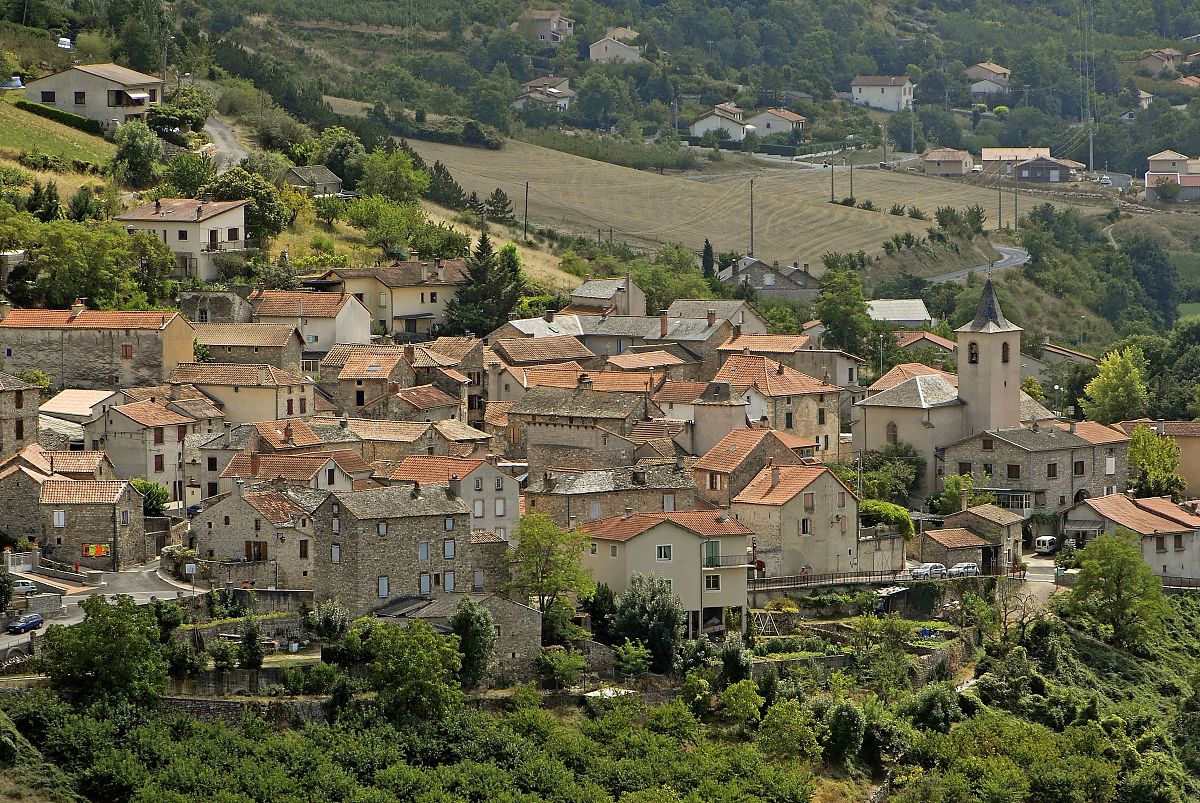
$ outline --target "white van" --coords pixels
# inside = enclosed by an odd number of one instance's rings
[[[1051,554],[1056,551],[1058,544],[1057,538],[1053,536],[1041,536],[1035,539],[1034,546],[1034,551],[1038,554]]]

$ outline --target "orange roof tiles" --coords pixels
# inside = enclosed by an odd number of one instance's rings
[[[1094,445],[1100,445],[1114,443],[1128,442],[1131,438],[1118,428],[1091,421],[1079,421],[1074,424],[1074,432],[1077,436]],[[1069,430],[1071,425],[1063,422],[1056,421],[1049,424],[1064,430]]]
[[[259,290],[250,295],[249,300],[254,306],[256,315],[266,317],[335,317],[354,296],[340,293],[293,291]]]
[[[517,402],[513,401],[489,401],[485,405],[483,420],[485,424],[498,427],[508,427],[508,410]]]
[[[180,414],[155,401],[146,400],[112,407],[112,410],[121,414],[144,427],[157,427],[177,425],[184,425],[196,423],[194,419]]]
[[[736,354],[730,356],[715,376],[713,380],[727,382],[740,393],[753,386],[765,395],[772,397],[820,393],[825,394],[837,393],[842,389],[795,370],[763,356]]]
[[[44,504],[114,504],[118,501],[128,485],[128,481],[76,480],[47,480],[41,485],[40,502]]]
[[[708,386],[708,382],[667,380],[658,389],[653,396],[654,402],[665,403],[692,404],[703,395]]]
[[[331,460],[348,474],[371,473],[372,469],[357,452],[346,449],[304,454],[264,454],[254,455],[243,453],[235,455],[220,476],[224,478],[247,477],[267,480],[277,478],[306,481],[312,479]]]
[[[991,543],[966,528],[943,528],[945,529],[925,530],[924,535],[948,549],[971,548],[981,547],[990,545]]]
[[[245,346],[278,347],[286,346],[293,337],[299,337],[296,328],[290,324],[250,323],[194,323],[195,338],[198,343],[213,346]]]
[[[770,505],[774,506],[783,505],[800,493],[823,474],[828,473],[832,477],[837,478],[823,465],[784,465],[764,468],[733,501],[737,503]],[[779,482],[772,486],[773,471],[779,471]]]
[[[724,511],[691,511],[671,513],[638,513],[627,516],[615,516],[586,523],[581,527],[591,538],[623,542],[628,541],[664,523],[671,523],[690,531],[702,537],[741,536],[753,535],[753,531],[743,525]]]
[[[459,361],[465,358],[475,347],[484,341],[478,338],[443,336],[425,344],[428,349],[434,352]]]
[[[115,217],[115,221],[148,222],[192,222],[203,221],[246,205],[250,202],[246,200],[220,201],[200,201],[188,198],[162,198],[157,201],[133,208]]]
[[[398,389],[397,396],[417,409],[422,410],[448,406],[459,406],[459,401],[433,384]]]
[[[12,309],[0,322],[0,327],[39,328],[56,329],[62,328],[79,329],[121,329],[162,330],[180,315],[176,312],[83,310],[74,315],[71,310]]]
[[[654,378],[649,372],[629,371],[602,371],[562,370],[555,366],[523,369],[519,368],[513,369],[517,377],[525,387],[541,387],[573,388],[580,386],[582,377],[589,379],[593,390],[609,392],[644,392],[649,389]]]
[[[933,333],[921,331],[904,330],[893,332],[898,347],[906,348],[921,341],[925,341],[934,346],[940,347],[948,351],[954,351],[958,345],[953,341]]]
[[[1135,505],[1165,518],[1195,529],[1200,529],[1200,517],[1172,501],[1167,497],[1153,497],[1133,500]]]
[[[728,433],[695,462],[694,469],[719,473],[729,473],[739,466],[760,443],[765,438],[773,434],[772,430],[758,429],[735,429]]]
[[[501,358],[513,364],[548,363],[579,359],[588,359],[596,356],[576,338],[569,335],[540,338],[529,338],[499,339],[492,347]]]
[[[807,335],[742,334],[732,337],[717,349],[721,352],[740,352],[748,348],[751,353],[793,353],[800,350],[811,348],[814,343],[813,339]]]
[[[203,363],[192,362],[178,364],[172,372],[169,380],[172,384],[187,383],[198,385],[276,386],[311,384],[310,380],[265,364],[215,363]]]
[[[1149,535],[1159,533],[1189,532],[1191,527],[1171,520],[1138,506],[1131,498],[1122,494],[1112,494],[1107,496],[1090,498],[1079,503],[1090,507],[1105,518],[1142,535]]]
[[[422,483],[436,483],[445,484],[453,477],[464,478],[484,463],[484,459],[472,459],[444,456],[425,456],[408,456],[390,473],[389,479],[395,481],[414,481]]]
[[[395,353],[390,354],[352,353],[347,358],[337,377],[339,381],[344,380],[387,380],[403,358],[401,354]]]
[[[259,435],[274,448],[304,447],[322,443],[321,439],[302,419],[286,419],[288,420],[260,422],[254,425]]]
[[[624,371],[684,364],[684,360],[668,352],[659,350],[639,353],[628,352],[608,357],[607,363]]]
[[[868,391],[878,392],[892,388],[914,377],[936,375],[941,376],[957,388],[958,380],[957,375],[928,366],[921,363],[902,363],[895,366],[869,386]]]
[[[66,474],[92,474],[108,461],[106,453],[102,451],[43,451],[42,456],[54,472],[60,472]]]
[[[265,490],[261,491],[249,491],[244,494],[244,500],[273,524],[284,524],[289,522],[292,515],[306,514],[307,512],[284,494],[275,490]]]

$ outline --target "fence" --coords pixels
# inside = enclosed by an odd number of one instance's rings
[[[1200,578],[1195,578],[1171,576],[1160,576],[1163,587],[1169,589],[1200,589]]]
[[[908,569],[887,571],[853,572],[755,578],[748,581],[748,591],[775,591],[827,585],[888,583],[901,583],[914,581]],[[996,569],[986,572],[980,572],[980,576],[1018,576],[1022,573]],[[1200,584],[1200,579],[1192,581]]]

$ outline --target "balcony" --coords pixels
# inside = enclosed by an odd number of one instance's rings
[[[748,567],[752,564],[748,554],[740,555],[705,555],[703,558],[703,569],[713,569],[743,567]]]

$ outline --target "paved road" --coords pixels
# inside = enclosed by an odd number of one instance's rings
[[[238,141],[233,132],[226,123],[214,117],[210,117],[205,123],[204,130],[208,135],[216,149],[215,163],[219,172],[223,172],[239,163],[248,156],[248,152]]]
[[[157,572],[160,563],[156,560],[135,569],[119,572],[104,572],[102,578],[106,585],[89,589],[81,593],[63,597],[65,616],[47,619],[47,625],[37,631],[44,634],[46,627],[52,624],[71,625],[79,623],[83,618],[83,612],[78,603],[96,594],[111,595],[126,594],[139,603],[149,602],[151,598],[174,599],[177,591],[184,590],[182,586],[176,586],[162,579]],[[29,635],[0,636],[0,655],[11,645],[28,641]]]
[[[928,278],[927,281],[931,283],[951,281],[964,278],[970,273],[993,272],[1002,271],[1025,264],[1029,261],[1029,254],[1024,249],[1006,246],[992,246],[1002,257],[989,265],[982,265],[977,267],[958,270]]]

